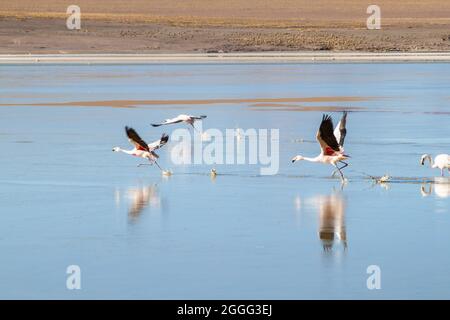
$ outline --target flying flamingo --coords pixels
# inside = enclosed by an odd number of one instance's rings
[[[166,119],[164,122],[156,124],[150,124],[154,127],[160,127],[158,126],[173,124],[183,122],[189,124],[196,130],[194,124],[197,120],[201,120],[207,117],[206,115],[194,116],[181,114],[176,117],[171,119]]]
[[[162,134],[161,139],[157,140],[150,144],[147,144],[137,133],[133,128],[125,127],[125,130],[130,142],[134,145],[134,149],[130,150],[125,150],[118,147],[114,147],[111,151],[117,152],[121,152],[138,157],[150,160],[150,164],[156,163],[160,170],[164,172],[156,161],[159,157],[154,151],[162,147],[168,142],[169,136],[165,134]]]
[[[441,171],[441,176],[444,176],[444,170],[446,167],[450,173],[450,155],[446,154],[441,154],[437,155],[434,159],[434,163],[432,157],[428,154],[423,154],[421,158],[421,165],[425,165],[425,160],[429,160],[431,168],[439,168]]]
[[[344,176],[341,170],[349,165],[343,161],[350,157],[344,153],[343,145],[346,134],[346,122],[347,112],[344,112],[340,121],[333,132],[333,127],[332,118],[328,115],[323,115],[322,121],[316,136],[316,138],[319,143],[321,148],[321,152],[317,157],[311,158],[299,155],[295,156],[292,160],[293,163],[300,160],[304,160],[312,162],[318,162],[332,165],[337,169],[332,174],[333,177],[337,170],[340,174],[342,181],[344,181]],[[344,166],[339,167],[337,163],[342,163]]]

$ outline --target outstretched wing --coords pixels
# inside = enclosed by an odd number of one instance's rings
[[[337,125],[334,131],[334,136],[335,136],[337,141],[342,148],[343,146],[347,131],[346,128],[346,121],[347,113],[348,112],[344,111],[341,119]]]
[[[149,149],[147,143],[142,139],[141,138],[133,128],[125,127],[125,130],[130,142],[134,145],[136,149],[145,151],[149,151]]]
[[[148,147],[150,151],[153,151],[158,149],[165,145],[168,141],[169,140],[169,136],[167,134],[163,133],[160,139],[157,140],[149,144]]]
[[[316,136],[316,138],[320,145],[324,155],[332,155],[336,152],[340,151],[339,145],[333,132],[333,125],[331,117],[328,115],[323,115],[322,121]]]
[[[183,119],[179,116],[176,117],[171,119],[167,119],[163,122],[158,124],[150,124],[154,127],[158,127],[164,125],[166,125],[178,123],[183,121]]]
[[[203,119],[207,117],[206,115],[201,115],[199,116],[192,116],[190,117],[196,120],[200,120]]]

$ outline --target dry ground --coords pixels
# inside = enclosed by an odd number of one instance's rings
[[[448,51],[450,47],[450,1],[437,0],[405,1],[381,0],[376,2],[382,9],[382,30],[366,30],[365,23],[368,16],[366,9],[372,1],[290,0],[224,0],[220,1],[208,0],[123,0],[95,1],[85,0],[67,1],[45,0],[17,0],[0,2],[0,53],[158,53],[213,52],[288,51],[319,50],[352,51]],[[75,3],[80,6],[82,13],[82,30],[67,30],[65,23],[67,6]]]

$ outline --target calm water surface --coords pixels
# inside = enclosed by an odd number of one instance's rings
[[[434,179],[440,172],[418,165],[421,154],[450,153],[450,64],[388,64],[244,65],[35,66],[0,66],[0,253],[0,298],[64,298],[212,299],[219,298],[257,299],[352,298],[450,298],[450,187],[448,179]],[[151,128],[150,123],[174,116],[180,113],[207,114],[202,128],[280,128],[280,169],[276,176],[260,176],[258,165],[216,166],[219,175],[211,180],[208,165],[175,165],[170,162],[171,143],[161,151],[160,165],[173,171],[172,177],[162,177],[155,167],[136,167],[140,160],[111,152],[113,146],[129,147],[122,127],[130,124],[148,141],[182,126]],[[319,152],[315,134],[324,110],[337,110],[349,108],[346,150],[352,157],[347,173],[348,182],[343,188],[339,180],[330,178],[331,167],[303,162],[290,164],[293,155],[315,156]],[[166,105],[138,105],[133,108],[55,106],[50,104],[65,102],[111,100],[175,100],[303,98],[330,98],[312,102],[189,104],[173,102]],[[66,267],[79,264],[82,272],[82,290],[66,290]],[[381,267],[381,290],[367,290],[368,265]],[[374,184],[366,175],[379,176],[392,175],[394,182],[384,185]],[[338,97],[356,97],[355,101],[344,101]],[[330,112],[336,120],[340,112]]]

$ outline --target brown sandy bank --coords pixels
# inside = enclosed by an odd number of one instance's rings
[[[99,1],[79,0],[75,3],[80,6],[82,14],[82,30],[66,30],[66,8],[74,1],[38,0],[1,1],[0,8],[0,53],[170,53],[215,52],[292,51],[318,50],[325,51],[368,51],[377,52],[400,51],[446,51],[450,49],[450,1],[432,0],[417,1],[413,0],[396,1],[392,0],[381,0],[376,2],[381,8],[382,30],[367,30],[365,25],[368,15],[365,8],[373,2],[362,0],[349,0],[345,1],[319,0],[312,1],[300,0],[235,0],[221,1],[199,0],[124,0]]]
[[[0,104],[0,107],[11,106],[34,106],[57,107],[101,107],[124,108],[128,108],[138,106],[167,106],[174,105],[178,106],[185,105],[204,105],[227,104],[258,104],[262,106],[261,104],[270,104],[272,107],[277,105],[281,106],[285,103],[301,102],[306,103],[331,102],[358,102],[372,100],[375,98],[367,97],[354,97],[339,96],[335,97],[311,97],[289,98],[268,98],[226,99],[208,99],[186,100],[116,100],[94,101],[53,102],[39,103],[28,103],[4,104]]]

